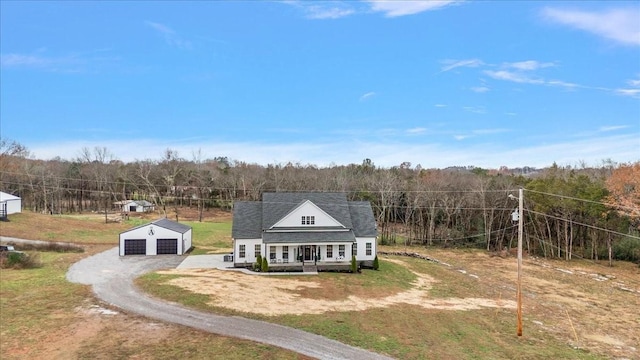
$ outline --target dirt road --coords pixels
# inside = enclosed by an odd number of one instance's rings
[[[221,316],[188,309],[176,304],[152,298],[138,291],[133,284],[133,279],[147,272],[165,268],[175,268],[185,257],[169,255],[144,257],[140,256],[128,257],[118,257],[118,247],[84,259],[71,266],[66,276],[69,281],[93,286],[93,291],[101,300],[127,311],[158,320],[179,324],[221,335],[250,340],[280,347],[320,359],[391,359],[385,356],[354,347],[317,335],[275,324],[238,317]]]

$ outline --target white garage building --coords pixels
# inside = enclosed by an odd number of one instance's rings
[[[192,229],[190,226],[166,219],[160,219],[150,223],[138,226],[119,234],[119,252],[120,256],[131,255],[150,255],[173,254],[181,255],[187,252],[192,246]]]
[[[8,215],[16,213],[20,213],[22,208],[21,203],[21,198],[4,192],[0,191],[0,217],[5,217]]]

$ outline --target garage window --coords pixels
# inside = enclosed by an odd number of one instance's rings
[[[164,254],[177,254],[178,252],[177,239],[158,239],[157,242],[157,252],[155,252],[159,255]]]
[[[124,255],[146,255],[146,239],[124,239]]]

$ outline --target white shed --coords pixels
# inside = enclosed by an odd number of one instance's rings
[[[21,199],[20,197],[3,192],[0,191],[0,217],[6,217],[6,215],[17,213],[20,213],[22,208],[21,203]]]
[[[148,201],[142,200],[137,201],[131,200],[127,200],[123,201],[114,203],[116,205],[122,207],[122,212],[126,213],[133,212],[148,212],[156,210],[154,205]]]
[[[119,234],[119,256],[132,255],[150,255],[173,254],[181,255],[187,252],[192,246],[192,229],[190,226],[166,219],[160,219],[150,223],[138,226]]]

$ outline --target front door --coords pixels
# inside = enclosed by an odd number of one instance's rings
[[[304,246],[304,261],[312,261],[313,259],[313,251],[312,246]]]

